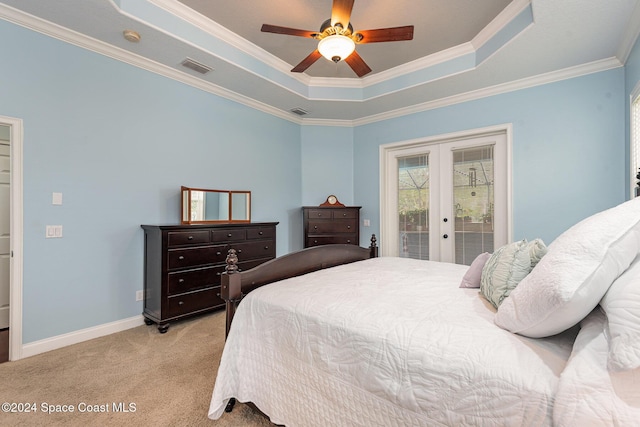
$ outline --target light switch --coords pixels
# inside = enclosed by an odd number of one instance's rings
[[[59,238],[63,237],[62,231],[63,231],[62,225],[47,225],[46,228],[46,238]]]
[[[52,197],[52,204],[55,205],[62,205],[62,193],[58,192],[53,192]]]
[[[363,226],[367,227],[370,226],[370,220],[368,219],[364,219],[363,222]]]

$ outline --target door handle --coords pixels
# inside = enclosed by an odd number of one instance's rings
[[[448,234],[444,234],[443,237],[445,239],[449,238],[448,237]]]

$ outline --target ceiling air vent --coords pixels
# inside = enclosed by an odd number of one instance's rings
[[[309,112],[301,108],[297,107],[294,108],[290,110],[290,111],[295,114],[300,116],[304,116],[305,115]]]
[[[213,68],[209,67],[194,60],[190,58],[187,58],[180,64],[187,68],[191,69],[199,73],[204,74],[205,74],[213,70]]]

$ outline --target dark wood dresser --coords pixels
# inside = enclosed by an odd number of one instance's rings
[[[234,248],[239,256],[239,269],[247,270],[276,257],[276,222],[242,223],[183,225],[142,225],[144,232],[144,307],[143,314],[146,324],[150,325],[156,323],[160,332],[165,333],[169,326],[169,322],[197,314],[208,312],[225,306],[225,302],[220,298],[220,275],[224,270],[226,257],[229,249]]]
[[[304,248],[328,244],[350,244],[359,245],[359,231],[360,211],[361,207],[302,207],[303,212],[304,234]]]

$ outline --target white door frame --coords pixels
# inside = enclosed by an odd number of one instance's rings
[[[10,179],[10,197],[11,201],[10,224],[10,304],[9,333],[10,337],[9,346],[9,360],[14,361],[22,358],[22,313],[23,291],[23,166],[23,120],[0,115],[0,124],[10,126],[10,160],[11,164]]]
[[[393,195],[395,190],[389,186],[395,185],[396,180],[394,176],[396,170],[389,166],[389,159],[393,151],[428,145],[486,136],[491,134],[502,133],[506,135],[506,166],[507,170],[506,187],[507,221],[506,238],[509,243],[512,239],[512,157],[511,153],[512,141],[512,124],[503,124],[489,127],[469,130],[423,138],[402,141],[381,145],[379,149],[380,191],[380,248],[381,256],[397,256],[398,247],[397,234],[397,217],[383,214],[389,209],[388,199]]]

